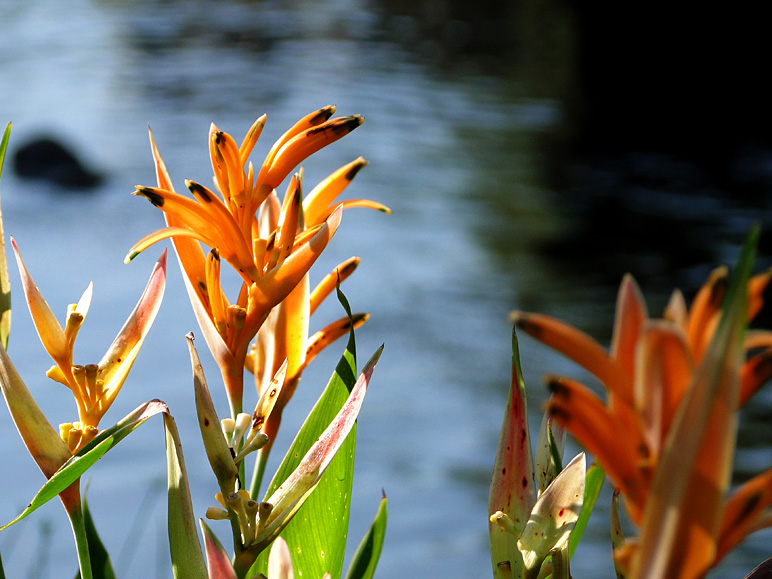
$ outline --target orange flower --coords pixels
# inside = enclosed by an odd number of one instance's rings
[[[364,121],[359,115],[330,119],[336,107],[328,106],[301,119],[274,144],[257,173],[248,159],[265,123],[265,115],[255,122],[239,147],[231,136],[212,125],[209,136],[209,146],[217,194],[198,183],[185,181],[193,198],[176,194],[151,135],[151,145],[156,167],[158,187],[137,187],[135,193],[146,198],[164,212],[167,226],[144,237],[127,253],[127,262],[150,245],[165,238],[172,239],[182,270],[189,296],[206,341],[222,372],[233,417],[242,410],[243,370],[250,343],[274,307],[285,299],[302,280],[338,228],[343,207],[351,205],[367,206],[387,211],[385,207],[370,201],[347,201],[337,205],[331,204],[365,163],[361,158],[336,172],[323,182],[303,201],[301,173],[293,175],[281,205],[275,190],[296,166],[313,153],[356,129]],[[232,301],[226,297],[221,281],[221,258],[237,272],[241,283],[238,297]],[[200,245],[211,247],[207,256]]]
[[[515,325],[589,370],[606,387],[606,402],[576,380],[560,377],[547,378],[553,394],[548,404],[548,412],[597,458],[623,496],[631,519],[642,528],[639,548],[622,549],[618,554],[633,576],[700,577],[751,531],[772,524],[763,512],[772,504],[772,469],[743,485],[725,500],[731,471],[736,411],[772,374],[772,332],[755,330],[744,333],[745,322],[753,319],[762,307],[762,294],[772,277],[772,270],[753,277],[730,304],[722,308],[728,285],[728,269],[715,269],[688,309],[682,293],[675,290],[661,319],[650,319],[640,290],[630,275],[624,277],[619,291],[611,349],[607,351],[587,334],[545,315],[513,312]],[[676,547],[663,547],[663,537],[675,538]],[[671,514],[679,510],[688,512],[674,524]],[[687,473],[676,481],[671,476],[680,468]],[[733,307],[734,325],[727,321]]]

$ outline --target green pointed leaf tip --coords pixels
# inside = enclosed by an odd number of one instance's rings
[[[228,555],[223,546],[216,536],[208,526],[203,519],[199,519],[200,525],[203,533],[208,567],[208,577],[212,579],[236,579],[236,574],[231,563]],[[181,574],[179,575],[175,574],[175,578],[183,579],[187,579],[187,575]],[[207,577],[206,572],[202,577]]]
[[[368,531],[360,543],[349,567],[346,575],[346,579],[372,579],[375,572],[382,549],[385,537],[387,522],[387,502],[386,495],[384,494],[375,518]]]
[[[522,533],[537,499],[537,490],[532,456],[531,452],[524,381],[522,375],[516,331],[513,327],[512,336],[512,380],[497,449],[489,496],[488,511],[489,517],[500,511],[506,515],[513,526],[512,532],[506,531],[494,522],[489,520],[489,542],[494,574],[498,578],[502,565],[514,568],[520,565],[521,555],[514,540]]]
[[[586,471],[585,454],[580,452],[560,473],[540,497],[535,506],[518,542],[518,547],[522,553],[526,568],[533,570],[539,568],[552,549],[564,547],[582,508]]]
[[[7,349],[10,330],[11,314],[11,306],[10,283],[8,272],[2,216],[2,211],[0,207],[0,344]],[[11,123],[7,123],[0,145],[0,177],[2,176],[3,164],[11,130]]]
[[[15,519],[1,527],[0,530],[7,528],[24,518],[41,506],[55,497],[74,482],[110,450],[139,426],[152,416],[161,412],[168,412],[167,405],[159,400],[153,400],[140,406],[114,426],[102,432],[83,448],[62,465],[60,469],[53,474],[38,492],[24,511]]]
[[[174,420],[169,413],[163,415],[166,439],[168,494],[168,534],[173,574],[176,579],[207,579],[207,572],[197,533],[180,437]]]

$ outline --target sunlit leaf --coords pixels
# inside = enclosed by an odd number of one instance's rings
[[[109,555],[97,532],[85,495],[82,504],[85,530],[87,539],[93,579],[115,579],[115,574],[113,570]],[[76,579],[80,579],[80,571],[77,572]]]
[[[0,530],[7,528],[25,517],[66,489],[112,448],[149,418],[160,412],[168,412],[166,404],[158,400],[153,400],[142,405],[112,427],[102,432],[81,450],[74,455],[55,473],[49,479],[38,492],[28,506],[17,518],[3,526]]]
[[[168,414],[163,415],[165,429],[168,484],[168,534],[173,574],[176,579],[206,579],[207,572],[196,529],[194,512],[191,501],[190,492],[181,443],[174,419]]]
[[[328,467],[328,471],[304,505],[281,534],[294,552],[293,563],[297,575],[305,577],[320,577],[328,571],[336,578],[342,573],[352,485],[356,430],[355,426]],[[302,458],[327,427],[348,398],[350,391],[356,382],[356,352],[354,336],[352,329],[346,349],[324,391],[302,426],[270,484],[266,496],[271,496],[283,481],[287,479],[298,466]],[[252,572],[267,572],[267,553],[263,552]],[[338,297],[350,317],[350,308],[344,294],[338,290]]]
[[[346,579],[371,579],[374,574],[382,549],[385,537],[387,518],[387,500],[384,494],[375,518],[368,531],[360,543],[356,551],[346,574]]]
[[[603,485],[605,478],[605,472],[599,464],[593,463],[587,470],[585,484],[584,495],[581,512],[570,535],[569,542],[569,556],[572,557],[580,541]]]

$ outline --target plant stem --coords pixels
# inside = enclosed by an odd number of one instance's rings
[[[69,517],[75,540],[81,579],[93,579],[90,558],[88,542],[82,508],[78,508],[68,512]]]

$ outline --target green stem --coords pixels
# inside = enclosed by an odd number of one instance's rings
[[[68,512],[75,540],[81,579],[93,579],[88,542],[82,508],[78,508],[72,512]]]
[[[257,456],[254,467],[250,489],[250,495],[253,500],[259,500],[258,496],[265,470],[268,457],[268,453],[264,452],[264,448],[257,451]]]

